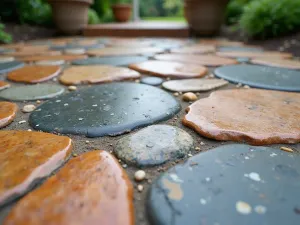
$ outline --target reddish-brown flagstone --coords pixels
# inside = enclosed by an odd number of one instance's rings
[[[0,131],[0,165],[1,169],[0,178],[0,205],[1,205],[27,192],[32,186],[36,180],[47,176],[64,163],[69,156],[72,149],[72,143],[70,138],[41,132],[19,131]]]
[[[31,56],[23,57],[19,58],[20,61],[27,62],[32,62],[48,60],[61,60],[70,61],[78,59],[84,59],[88,57],[85,55],[41,55],[39,56]]]
[[[201,99],[189,106],[188,113],[183,120],[183,124],[192,128],[202,135],[217,140],[229,140],[243,142],[247,142],[254,145],[261,145],[281,143],[298,143],[300,140],[300,125],[299,121],[300,115],[300,94],[284,92],[253,89],[237,89],[233,90],[218,91],[214,92],[207,98]]]
[[[55,66],[49,65],[50,66],[44,65],[29,65],[13,71],[9,72],[7,76],[8,79],[15,82],[32,83],[38,83],[46,81],[56,76],[60,73],[61,69],[59,66]]]
[[[6,88],[10,87],[10,84],[4,81],[1,81],[0,79],[0,90],[6,89]]]
[[[169,77],[180,78],[187,78],[204,77],[207,72],[207,68],[203,66],[199,65],[184,63],[176,62],[162,61],[151,60],[140,63],[134,64],[129,65],[129,68],[136,70],[142,73],[145,73],[150,74],[154,76]]]
[[[110,154],[104,151],[92,151],[84,154],[72,159],[55,175],[50,178],[37,189],[30,193],[18,202],[7,217],[3,224],[6,225],[51,225],[111,225],[134,225],[133,198],[133,188],[125,172],[114,157]]]
[[[240,57],[253,58],[267,58],[288,59],[293,57],[293,55],[292,54],[283,52],[270,52],[272,51],[266,52],[249,52],[241,52],[237,51],[235,52],[219,52],[215,53],[219,56],[224,57],[236,58]]]
[[[16,104],[9,102],[1,102],[0,100],[0,128],[4,127],[10,124],[14,119],[16,115],[17,110],[18,108]],[[0,145],[2,140],[0,138]]]

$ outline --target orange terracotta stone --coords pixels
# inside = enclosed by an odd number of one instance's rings
[[[18,108],[16,104],[9,102],[4,102],[0,101],[0,128],[4,127],[10,124],[14,119],[16,115],[16,113]],[[0,146],[1,144],[2,138],[1,140],[0,138]],[[0,174],[1,176],[1,172]]]
[[[251,63],[256,64],[271,66],[280,67],[291,69],[300,69],[300,61],[284,59],[279,59],[261,58],[251,59]]]
[[[192,128],[202,135],[206,137],[218,140],[227,140],[243,142],[247,142],[253,145],[262,145],[282,143],[298,143],[300,140],[300,125],[299,121],[300,115],[300,93],[294,93],[274,91],[254,89],[237,89],[233,90],[218,91],[214,92],[207,98],[201,99],[189,106],[188,113],[183,120],[183,124]]]
[[[266,52],[241,52],[238,51],[234,52],[219,52],[215,53],[219,56],[224,57],[236,58],[240,57],[251,58],[274,58],[285,59],[292,58],[293,56],[293,55],[289,53],[277,52],[273,51],[275,52],[268,51],[270,52],[264,51]]]
[[[102,83],[123,80],[132,79],[136,79],[140,77],[139,73],[133,70],[127,68],[121,67],[117,67],[106,65],[90,65],[88,66],[73,66],[65,69],[61,77],[60,78],[60,82],[66,85],[86,83]]]
[[[158,60],[163,60],[175,62],[182,62],[200,65],[209,66],[218,66],[235,64],[239,63],[234,59],[226,58],[213,55],[207,55],[179,54],[160,54],[153,57]]]
[[[136,70],[142,73],[150,74],[154,76],[168,77],[181,78],[187,78],[204,77],[207,72],[207,68],[199,65],[190,64],[184,63],[174,62],[162,61],[150,60],[141,63],[133,64],[129,65],[129,68]]]
[[[26,51],[22,51],[12,52],[5,53],[3,54],[15,57],[21,57],[38,56],[52,56],[61,55],[61,52],[59,51],[53,51],[43,50],[39,51],[30,50]]]
[[[44,65],[29,65],[10,72],[8,73],[7,78],[8,79],[15,82],[30,83],[38,83],[46,81],[51,79],[56,76],[60,73],[61,69],[59,66],[55,66],[49,65],[50,66]]]
[[[24,51],[32,52],[39,51],[37,52],[45,51],[49,50],[50,47],[47,45],[25,45],[23,46],[18,49],[19,51],[23,51],[26,52]]]
[[[87,51],[87,54],[91,56],[112,56],[131,55],[140,55],[154,53],[159,53],[164,51],[164,50],[159,48],[153,47],[126,47],[107,47],[109,48],[96,49]]]
[[[0,79],[0,91],[9,87],[10,87],[10,84],[4,81],[1,81]]]
[[[46,61],[53,60],[60,60],[71,61],[79,59],[84,59],[88,57],[85,55],[41,55],[39,56],[31,56],[19,58],[20,61],[27,62],[34,62],[48,60]]]
[[[212,53],[216,51],[216,47],[213,45],[206,45],[196,44],[194,45],[188,46],[180,48],[178,48],[171,50],[172,53],[187,54],[201,54]]]
[[[70,138],[47,133],[24,131],[0,131],[0,163],[1,167],[0,180],[0,205],[12,200],[24,194],[33,186],[34,182],[49,175],[66,161],[70,155],[72,148],[72,142]]]
[[[5,220],[3,225],[48,225],[52,224],[59,225],[134,225],[133,192],[132,185],[125,172],[114,157],[110,154],[104,151],[92,151],[84,154],[72,159],[55,175],[50,178],[38,188],[27,195],[17,203]]]

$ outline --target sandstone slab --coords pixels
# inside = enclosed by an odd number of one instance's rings
[[[219,52],[215,53],[219,56],[224,57],[236,58],[240,57],[255,58],[267,58],[287,59],[292,58],[292,54],[288,53],[280,52],[270,52],[264,51],[266,52],[249,51],[243,52],[245,51],[235,51],[231,52]]]
[[[84,59],[88,57],[85,55],[40,55],[38,56],[30,56],[19,58],[20,62],[21,61],[29,63],[28,62],[46,61],[55,60],[55,61],[59,60],[63,60],[67,62],[79,59]]]
[[[300,176],[299,155],[285,152],[278,149],[263,147],[255,147],[247,145],[225,145],[191,157],[185,164],[176,166],[170,169],[156,180],[152,185],[148,195],[147,204],[147,209],[151,224],[156,225],[180,225],[185,224],[194,225],[205,224],[209,225],[224,224],[237,224],[250,225],[254,224],[275,225],[280,225],[284,224],[295,225],[299,224],[299,202],[297,197],[300,186]]]
[[[38,132],[20,131],[0,131],[0,137],[1,141],[0,146],[0,160],[1,164],[0,185],[0,206],[26,193],[33,186],[36,181],[49,175],[66,161],[70,155],[72,148],[71,138]]]
[[[66,85],[71,85],[85,83],[102,83],[116,81],[134,79],[141,77],[139,73],[133,70],[123,67],[117,67],[106,65],[91,65],[89,66],[73,66],[65,69],[63,73],[60,77],[60,82]]]
[[[0,91],[9,87],[10,87],[10,84],[4,81],[0,80]]]
[[[297,122],[300,115],[300,94],[296,93],[281,92],[255,89],[237,89],[233,90],[215,91],[207,98],[201,99],[189,106],[188,113],[183,120],[183,124],[192,128],[202,135],[217,140],[229,140],[243,142],[247,142],[253,145],[263,145],[281,143],[298,143],[300,140],[300,124]]]
[[[220,67],[214,70],[214,74],[218,77],[229,81],[235,83],[239,83],[259,88],[276,90],[300,92],[300,71],[286,69],[284,68],[280,68],[264,66],[242,64],[244,65],[232,65]]]
[[[163,52],[164,50],[160,48],[152,47],[138,47],[134,48],[126,47],[128,48],[122,47],[107,47],[109,48],[96,49],[87,51],[87,54],[91,56],[115,56],[134,55],[146,55],[150,54]]]
[[[51,79],[56,76],[61,72],[61,68],[59,66],[33,65],[29,65],[13,71],[12,71],[7,74],[7,79],[8,79],[15,82],[28,83],[38,83],[46,81]]]
[[[17,111],[18,108],[16,104],[10,102],[6,102],[0,101],[0,128],[4,127],[10,124],[14,119],[16,115]]]
[[[26,196],[16,204],[4,222],[4,225],[8,225],[12,224],[19,225],[24,224],[25,220],[27,225],[51,224],[62,225],[81,224],[96,225],[100,224],[111,225],[134,225],[133,188],[127,175],[114,157],[105,151],[91,151],[72,159],[55,175],[50,178],[37,189]]]
[[[8,89],[6,89],[0,92],[0,99],[4,99],[14,101],[29,101],[47,99],[52,98],[61,94],[64,92],[64,88],[58,85],[50,84],[36,84],[38,85],[20,86],[12,87]]]
[[[174,116],[181,108],[179,104],[175,98],[166,92],[158,88],[143,84],[129,83],[119,83],[116,82],[108,84],[103,84],[79,90],[48,101],[42,105],[30,115],[29,122],[33,128],[49,132],[55,131],[60,133],[83,134],[89,137],[95,137],[107,135],[118,135],[132,130],[136,128],[145,126],[160,121],[166,120]]]
[[[114,151],[118,158],[124,161],[129,164],[132,164],[138,166],[153,166],[162,164],[169,161],[185,157],[188,153],[193,147],[193,139],[188,133],[183,130],[176,127],[171,126],[167,125],[154,125],[143,129],[135,133],[126,137],[121,138],[117,143]]]
[[[171,50],[172,53],[187,54],[203,54],[212,53],[216,51],[216,47],[213,45],[208,45],[194,44],[192,45],[183,47],[174,49]]]
[[[24,63],[17,61],[9,61],[11,62],[6,62],[0,63],[0,74],[6,73],[22,67],[24,66]]]
[[[187,79],[183,80],[173,80],[164,82],[162,85],[165,89],[176,92],[192,92],[209,91],[224,86],[228,84],[228,82],[220,79]]]
[[[291,69],[295,69],[299,70],[300,68],[300,61],[296,60],[280,59],[276,59],[260,58],[256,58],[258,59],[253,59],[252,58],[251,63],[256,64],[268,66],[271,66],[284,68]]]
[[[141,78],[140,82],[146,84],[154,86],[159,86],[164,80],[162,78],[156,77],[144,77],[142,78]]]
[[[207,72],[207,68],[199,65],[189,64],[185,63],[162,61],[150,60],[148,61],[136,64],[131,64],[130,63],[129,68],[136,70],[142,73],[150,74],[155,76],[180,78],[184,78],[203,77]]]
[[[154,56],[154,58],[158,60],[162,60],[166,61],[177,62],[189,63],[194,64],[208,66],[218,66],[235,64],[239,63],[236,60],[228,58],[221,57],[213,55],[197,55],[189,54],[191,55],[185,54],[159,54]]]

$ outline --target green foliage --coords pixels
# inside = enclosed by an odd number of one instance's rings
[[[116,4],[131,4],[132,2],[132,0],[110,0],[110,3],[111,5]]]
[[[262,38],[273,37],[288,33],[300,28],[300,0],[254,0],[249,3],[245,8],[244,12],[240,20],[240,27],[244,32],[250,36]]]
[[[112,13],[110,0],[94,0],[92,7],[97,13],[99,17],[102,22],[110,22],[114,21],[114,19]]]
[[[228,3],[226,11],[226,23],[230,25],[232,24],[236,24],[239,20],[244,11],[244,6],[252,0],[232,0]]]
[[[9,43],[13,40],[12,39],[11,35],[5,32],[4,29],[5,28],[4,24],[0,23],[0,42]]]
[[[88,24],[99,24],[100,22],[100,20],[95,10],[91,9],[89,9],[88,12]]]
[[[19,14],[19,18],[21,23],[25,23],[43,25],[52,25],[52,13],[51,6],[47,3],[42,0],[18,0],[18,4],[17,5]]]

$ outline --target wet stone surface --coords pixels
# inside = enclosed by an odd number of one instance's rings
[[[132,164],[138,166],[152,166],[161,164],[171,160],[173,160],[185,157],[188,153],[193,147],[193,139],[188,133],[183,130],[179,128],[167,125],[154,125],[143,129],[139,131],[134,134],[121,138],[117,143],[115,149],[115,153],[119,158],[127,163]]]
[[[76,60],[72,61],[72,64],[75,65],[96,65],[100,64],[116,66],[126,66],[133,63],[137,63],[145,61],[149,58],[148,57],[140,56],[113,56],[111,57],[93,57],[85,59]]]
[[[22,67],[24,66],[24,63],[17,61],[12,61],[10,62],[6,62],[0,63],[0,74],[9,72]]]
[[[290,70],[289,69],[272,67],[255,65],[247,65],[233,65],[220,67],[214,70],[214,74],[219,77],[234,83],[239,83],[247,85],[254,87],[268,89],[284,91],[291,91],[300,92],[300,71]]]
[[[160,121],[166,120],[174,116],[181,108],[178,102],[171,95],[160,89],[147,85],[131,83],[111,83],[83,89],[79,91],[64,95],[55,99],[49,100],[32,113],[30,117],[30,123],[33,128],[44,131],[51,132],[55,131],[60,133],[83,134],[89,137],[95,137],[107,135],[116,135],[128,132],[133,129],[154,123]]]
[[[0,99],[10,100],[15,101],[28,101],[46,99],[52,98],[61,94],[64,92],[64,88],[62,86],[51,84],[39,84],[35,85],[29,85],[25,86],[11,87],[0,92]]]
[[[154,86],[159,86],[164,80],[162,78],[156,77],[145,77],[141,78],[140,82],[144,84],[146,84]]]
[[[185,164],[173,167],[160,177],[153,183],[148,195],[147,210],[151,221],[153,225],[178,225],[187,224],[191,225],[208,224],[236,224],[251,225],[255,224],[274,225],[280,225],[284,224],[295,225],[299,224],[299,202],[300,174],[299,155],[265,147],[254,147],[246,145],[225,145],[191,157]]]

